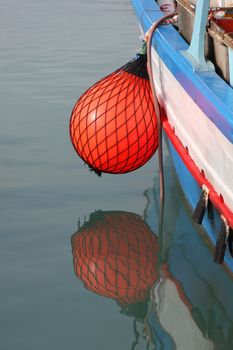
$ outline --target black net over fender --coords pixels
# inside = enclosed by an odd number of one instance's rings
[[[145,300],[157,276],[156,269],[156,265],[158,253],[158,248],[157,239],[147,224],[143,221],[139,215],[130,212],[112,211],[103,212],[99,210],[90,216],[90,220],[81,227],[72,237],[72,248],[74,267],[77,277],[83,281],[86,288],[98,294],[115,299],[121,304],[134,304]]]
[[[127,173],[136,169],[143,165],[152,157],[156,150],[158,145],[158,135],[156,118],[150,84],[148,77],[146,63],[146,55],[138,55],[137,57],[117,70],[95,84],[82,95],[75,105],[72,112],[70,123],[70,136],[74,147],[79,156],[88,164],[90,168],[100,174],[103,172],[115,174]]]

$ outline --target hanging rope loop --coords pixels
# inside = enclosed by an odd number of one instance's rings
[[[160,233],[163,223],[164,199],[165,195],[164,190],[164,178],[163,161],[162,138],[162,134],[161,115],[158,97],[155,86],[153,78],[152,63],[152,39],[154,33],[160,25],[164,23],[167,19],[172,18],[178,14],[176,11],[162,17],[152,25],[145,35],[145,39],[147,43],[147,68],[151,86],[154,105],[157,122],[158,132],[158,152],[159,166],[160,188],[160,224],[159,231]]]

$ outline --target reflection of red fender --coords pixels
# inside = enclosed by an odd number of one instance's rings
[[[74,260],[74,267],[76,275],[84,282],[86,288],[101,295],[116,299],[123,304],[130,304],[145,300],[151,287],[156,279],[156,272],[155,270],[157,259],[158,246],[156,237],[147,224],[143,221],[139,215],[127,212],[103,212],[99,211],[90,215],[90,220],[76,233],[72,237],[72,249]]]

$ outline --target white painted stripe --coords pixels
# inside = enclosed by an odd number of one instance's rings
[[[233,194],[232,190],[233,158],[233,146],[228,140],[197,105],[171,73],[163,62],[159,58],[154,49],[152,55],[153,71],[156,90],[159,95],[159,99],[165,110],[171,126],[175,128],[176,134],[180,139],[183,145],[188,147],[190,155],[200,170],[204,170],[206,176],[213,186],[216,192],[222,195],[227,206],[233,211]]]

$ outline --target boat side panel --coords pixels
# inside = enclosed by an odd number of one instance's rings
[[[203,111],[206,115],[221,131],[229,141],[233,143],[233,89],[222,79],[214,72],[194,72],[191,65],[181,52],[187,49],[188,45],[175,29],[169,24],[158,29],[154,37],[153,45],[160,57],[172,73],[194,101]],[[162,16],[162,12],[158,8],[153,0],[132,0],[141,26],[144,32],[148,30],[153,22]]]
[[[194,178],[191,174],[186,167],[178,154],[170,141],[168,140],[169,149],[178,178],[181,186],[184,192],[186,198],[192,210],[194,210],[196,204],[199,199],[200,195],[200,188]],[[216,243],[216,231],[218,231],[220,226],[220,217],[218,212],[214,209],[214,219],[212,220],[208,218],[207,212],[204,217],[202,225],[208,234],[213,245],[217,244]],[[225,260],[226,263],[230,268],[233,272],[233,262],[227,250]]]
[[[153,48],[152,58],[154,81],[159,100],[164,109],[171,127],[175,128],[175,132],[182,143],[184,147],[188,148],[190,156],[200,170],[204,172],[207,179],[211,183],[218,195],[222,195],[226,204],[232,209],[233,205],[232,181],[233,165],[233,145],[206,116],[202,110],[179,83],[160,58]]]

